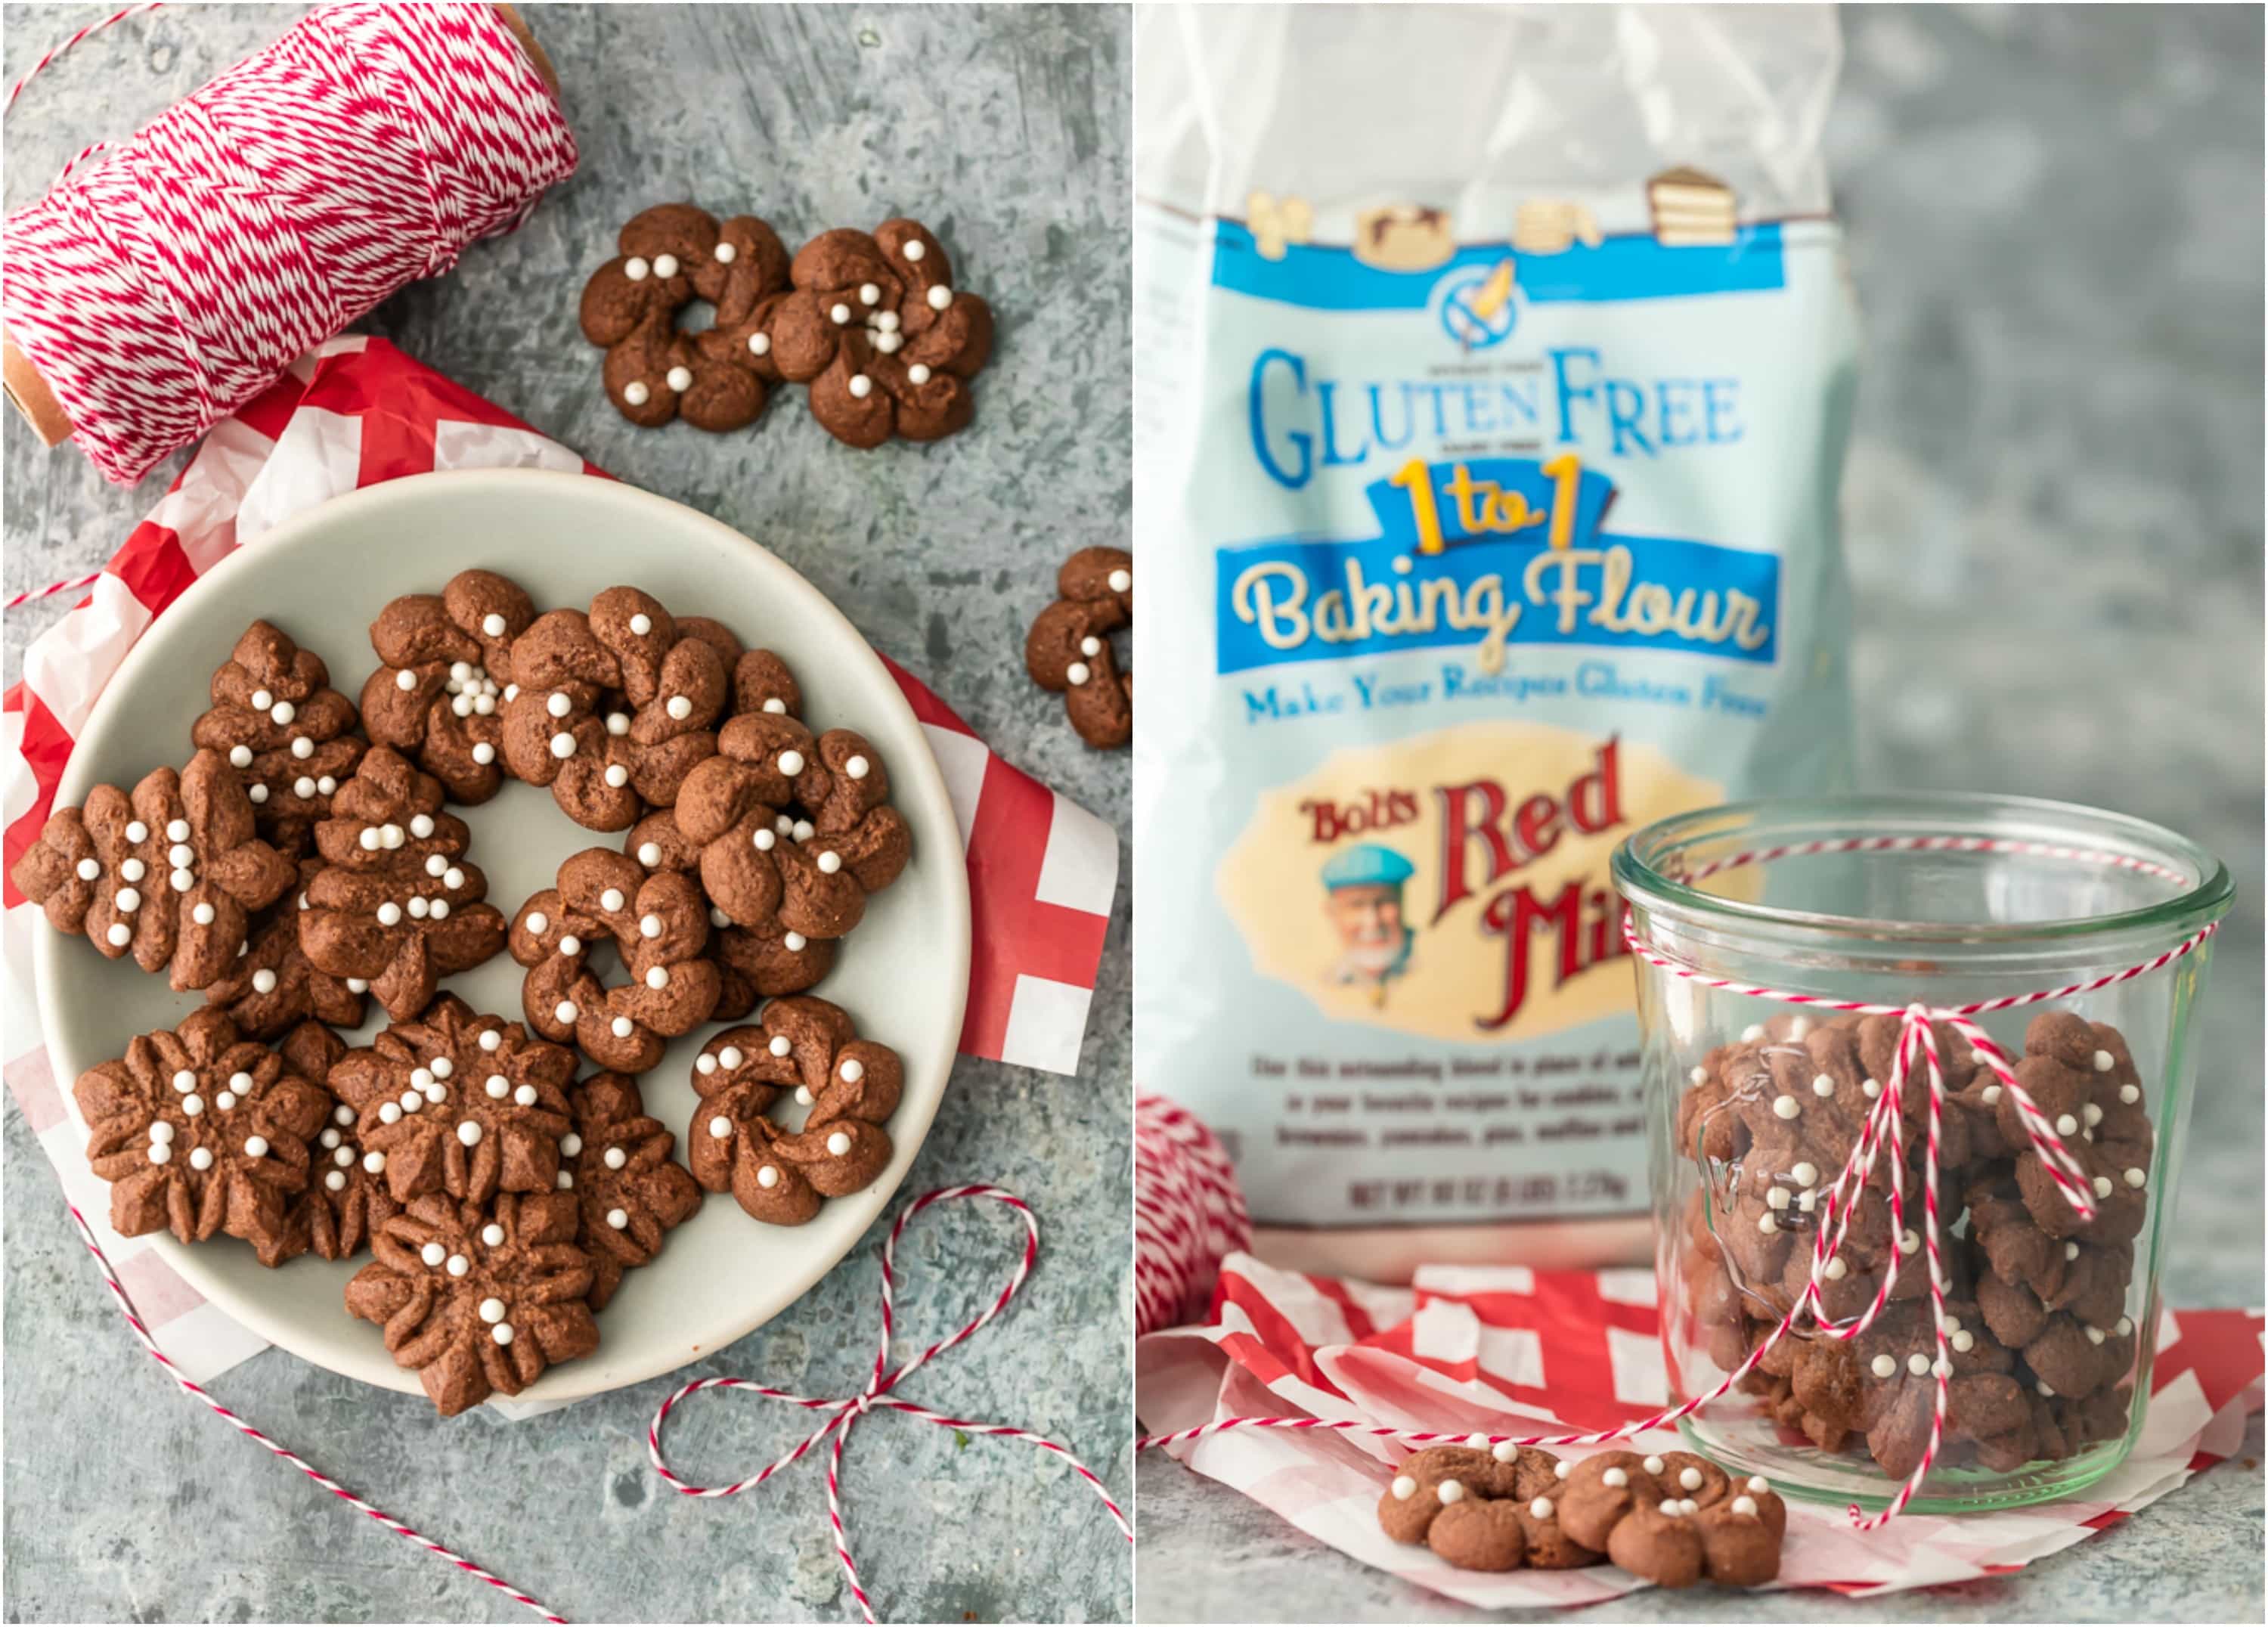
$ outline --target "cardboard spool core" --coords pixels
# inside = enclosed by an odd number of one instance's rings
[[[4,330],[0,330],[0,391],[20,413],[46,445],[51,447],[70,438],[75,431],[71,419],[34,364]],[[523,17],[512,4],[498,3],[494,8],[556,99],[561,85],[553,64]]]

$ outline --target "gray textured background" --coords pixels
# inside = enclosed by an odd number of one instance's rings
[[[1127,22],[1117,10],[858,7],[834,9],[530,6],[529,19],[559,69],[583,166],[515,237],[470,249],[454,276],[405,291],[366,324],[630,481],[708,511],[774,548],[828,593],[878,645],[919,673],[998,748],[1125,829],[1125,757],[1089,754],[1020,670],[1021,636],[1071,548],[1123,539],[1128,482]],[[11,1102],[6,1114],[5,1610],[9,1620],[526,1620],[519,1608],[339,1507],[182,1399],[137,1351],[73,1240],[42,1156]],[[421,1400],[372,1392],[271,1351],[220,1379],[216,1394],[375,1501],[581,1619],[856,1619],[827,1540],[821,1465],[723,1504],[682,1499],[646,1468],[640,1432],[673,1378],[522,1425],[435,1419]],[[681,198],[766,215],[787,239],[909,212],[929,222],[954,253],[958,280],[993,301],[1001,334],[969,432],[938,445],[854,453],[823,435],[792,391],[747,432],[637,431],[608,407],[573,314],[582,282],[637,209]],[[965,1061],[905,1189],[990,1177],[1031,1199],[1045,1227],[1042,1267],[1007,1319],[913,1381],[909,1394],[965,1416],[1023,1423],[1066,1442],[1116,1489],[1129,1484],[1128,964],[1121,894],[1079,1079]],[[894,1620],[1123,1619],[1130,1609],[1129,1550],[1085,1491],[1045,1454],[877,1414],[849,1449],[843,1501],[869,1591]],[[28,202],[88,139],[122,135],[283,31],[298,6],[159,11],[86,44],[36,84],[6,122],[6,203]],[[9,592],[95,566],[165,490],[178,457],[131,491],[107,487],[72,449],[48,453],[5,414],[5,580]],[[812,1394],[849,1394],[873,1358],[877,1234],[784,1316],[703,1366]],[[992,1292],[1011,1242],[1005,1222],[955,1213],[909,1236],[899,1327],[917,1338],[965,1321]],[[712,1399],[672,1439],[682,1469],[713,1480],[754,1468],[790,1440],[787,1409]],[[11,83],[45,48],[111,6],[9,6],[0,56]],[[4,679],[55,610],[8,618]]]
[[[1848,65],[1828,145],[1867,328],[1858,425],[1845,492],[1865,783],[2022,792],[2106,806],[2168,823],[2220,854],[2239,887],[2201,1018],[2198,1100],[2164,1284],[2169,1304],[2252,1305],[2262,1301],[2262,14],[2256,8],[2164,7],[1846,8]],[[2259,1620],[2262,1611],[2262,1438],[2257,1417],[2244,1454],[2110,1533],[2005,1581],[1833,1608],[1837,1620]],[[1141,1466],[1144,1619],[1457,1619],[1476,1614],[1355,1564],[1170,1461]],[[1583,1613],[1602,1619],[1816,1620],[1816,1595],[1753,1596],[1650,1593]]]

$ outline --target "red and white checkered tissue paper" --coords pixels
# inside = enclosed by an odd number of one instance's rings
[[[214,563],[290,518],[340,494],[404,475],[452,468],[536,467],[602,475],[593,465],[380,339],[350,335],[320,345],[239,415],[215,427],[173,487],[123,544],[76,607],[26,649],[21,681],[0,698],[0,814],[6,870],[37,837],[78,733],[107,682],[142,631]],[[973,909],[971,980],[961,1052],[1062,1073],[1075,1071],[1117,879],[1117,839],[1111,826],[993,754],[934,693],[885,656],[940,764],[964,842]],[[40,1035],[28,958],[32,934],[45,930],[37,909],[5,884],[5,976],[0,982],[5,1083],[55,1166],[67,1196],[91,1218],[108,1213],[104,1188],[86,1169],[65,1081],[55,1079]],[[263,1348],[265,1344],[205,1304],[142,1239],[119,1239],[99,1219],[94,1227],[128,1291],[185,1373],[204,1380]]]
[[[1137,1410],[1146,1432],[1167,1433],[1226,1417],[1266,1415],[1362,1419],[1398,1429],[1513,1433],[1607,1429],[1657,1412],[1668,1402],[1651,1270],[1535,1271],[1515,1267],[1423,1268],[1407,1289],[1280,1271],[1239,1253],[1223,1263],[1211,1323],[1152,1334],[1137,1345]],[[2126,1464],[2083,1494],[2050,1505],[1955,1518],[1908,1513],[1875,1532],[1853,1532],[1841,1506],[1792,1501],[1780,1587],[1824,1587],[1857,1597],[2006,1574],[2117,1522],[2236,1450],[2263,1395],[2263,1317],[2257,1311],[2208,1310],[2163,1314],[2146,1425]],[[1492,1575],[1452,1569],[1425,1549],[1393,1543],[1379,1529],[1375,1506],[1403,1447],[1315,1430],[1238,1429],[1172,1448],[1189,1466],[1245,1493],[1310,1535],[1366,1563],[1480,1608],[1595,1603],[1646,1586],[1616,1567]],[[1634,1450],[1663,1450],[1682,1444],[1669,1430],[1631,1442]]]

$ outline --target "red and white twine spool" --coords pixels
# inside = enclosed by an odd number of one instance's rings
[[[1165,1097],[1145,1093],[1136,1102],[1135,1263],[1138,1333],[1145,1334],[1176,1324],[1200,1312],[1228,1252],[1250,1247],[1252,1228],[1233,1166],[1219,1142],[1199,1119]]]
[[[2059,1135],[2020,1083],[2006,1056],[1974,1019],[1986,1013],[2069,998],[2147,975],[2195,952],[2219,929],[2213,922],[2146,961],[2095,978],[2054,989],[1948,1006],[1896,1005],[1835,999],[1715,977],[1647,945],[1626,914],[1624,935],[1631,953],[1662,972],[1697,984],[1749,998],[1854,1014],[1897,1017],[1900,1031],[1892,1077],[1869,1112],[1853,1151],[1821,1203],[1808,1284],[1793,1308],[1730,1374],[1702,1394],[1644,1419],[1605,1431],[1532,1437],[1401,1430],[1354,1420],[1237,1417],[1137,1440],[1138,1449],[1175,1445],[1242,1428],[1312,1429],[1424,1445],[1432,1443],[1546,1447],[1609,1444],[1674,1424],[1726,1395],[1802,1321],[1812,1336],[1849,1340],[1870,1329],[1887,1303],[1893,1275],[1887,1272],[1871,1304],[1857,1320],[1837,1324],[1826,1314],[1822,1296],[1827,1264],[1838,1255],[1865,1183],[1886,1146],[1889,1154],[1891,1235],[1903,1235],[1905,1203],[1902,1104],[1906,1082],[1917,1064],[1926,1068],[1928,1089],[1922,1198],[1935,1349],[1933,1410],[1929,1439],[1916,1468],[1883,1510],[1869,1517],[1854,1503],[1848,1515],[1858,1529],[1874,1529],[1903,1512],[1925,1483],[1941,1444],[1951,1372],[1939,1191],[1939,1157],[1946,1087],[1933,1024],[1945,1023],[1968,1042],[2013,1101],[2028,1138],[2059,1191],[2082,1221],[2095,1214],[2095,1195]],[[2196,879],[2131,856],[2041,843],[1955,836],[1918,836],[1814,843],[1736,854],[1690,873],[1692,879],[1786,857],[1860,850],[1948,850],[2009,852],[2126,867],[2190,887]]]
[[[549,84],[495,6],[353,4],[321,9],[122,143],[90,147],[70,163],[46,197],[6,217],[0,240],[8,268],[0,319],[98,468],[113,482],[129,482],[251,400],[310,346],[335,335],[407,283],[446,270],[469,243],[516,227],[543,191],[574,171],[576,145]]]

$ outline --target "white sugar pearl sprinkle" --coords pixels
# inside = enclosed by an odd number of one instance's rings
[[[562,1000],[556,1005],[554,1013],[556,1020],[562,1023],[572,1023],[578,1019],[578,1009],[571,1000]]]
[[[661,966],[656,966],[650,968],[646,974],[644,980],[649,989],[658,990],[667,987],[670,980],[667,968]]]
[[[578,1133],[571,1131],[559,1138],[558,1148],[563,1155],[571,1158],[579,1154],[583,1146],[583,1141]]]
[[[491,1324],[500,1322],[505,1314],[505,1307],[499,1298],[491,1297],[482,1299],[478,1308],[482,1321]]]
[[[1649,1455],[1644,1461],[1642,1466],[1649,1475],[1660,1475],[1666,1470],[1666,1461],[1659,1455]]]
[[[472,757],[476,764],[486,766],[493,762],[496,753],[494,746],[489,742],[483,741],[475,744],[472,749]]]
[[[1819,1172],[1815,1166],[1805,1160],[1795,1165],[1789,1173],[1800,1187],[1808,1188],[1816,1186],[1819,1177]]]
[[[713,1074],[717,1070],[718,1065],[716,1057],[712,1055],[704,1053],[696,1058],[696,1067],[697,1071],[704,1076]]]
[[[848,392],[856,399],[865,399],[871,395],[873,388],[872,379],[863,373],[852,375],[848,381]]]
[[[681,721],[688,718],[693,709],[693,703],[689,698],[682,695],[669,697],[664,709],[672,719]]]
[[[672,390],[682,394],[692,387],[693,376],[688,369],[681,365],[670,368],[666,375],[666,382]]]
[[[775,846],[777,839],[775,832],[769,828],[760,828],[752,833],[752,845],[759,850],[768,851]]]
[[[610,912],[622,909],[626,901],[622,892],[616,888],[608,888],[601,894],[600,901],[603,909]]]
[[[934,310],[942,312],[950,306],[954,298],[953,290],[947,285],[941,283],[932,286],[928,291],[926,298],[928,305]]]
[[[1823,1272],[1828,1280],[1840,1280],[1847,1275],[1847,1263],[1838,1255],[1829,1260]]]
[[[1075,687],[1086,684],[1092,676],[1091,669],[1086,663],[1075,661],[1069,664],[1065,673],[1066,681]]]
[[[187,1069],[178,1071],[172,1076],[171,1084],[177,1093],[187,1093],[195,1088],[196,1076],[193,1071]]]
[[[640,918],[639,926],[640,936],[648,939],[659,938],[663,931],[663,924],[658,915],[649,914]]]
[[[255,992],[263,995],[272,993],[277,986],[277,975],[272,970],[262,968],[254,972],[252,980],[252,985]]]
[[[781,1179],[778,1170],[775,1167],[768,1165],[760,1168],[757,1178],[760,1187],[769,1189],[777,1186]]]
[[[1627,1471],[1618,1466],[1603,1471],[1601,1482],[1607,1486],[1618,1489],[1626,1487],[1629,1483]]]
[[[1417,1483],[1414,1478],[1405,1475],[1395,1477],[1392,1483],[1392,1493],[1398,1499],[1406,1500],[1415,1494]]]
[[[1783,1120],[1793,1120],[1800,1115],[1801,1108],[1800,1101],[1793,1095],[1783,1095],[1777,1098],[1773,1105],[1773,1110],[1776,1115]]]
[[[2090,1128],[2099,1125],[2104,1116],[2103,1109],[2090,1101],[2083,1107],[2081,1117],[2084,1123]]]
[[[708,1130],[712,1138],[722,1139],[729,1137],[733,1128],[730,1119],[721,1115],[711,1118],[709,1122]]]
[[[101,873],[101,867],[98,860],[89,858],[80,860],[76,867],[76,873],[81,880],[91,881],[98,880]],[[139,861],[128,861],[131,863]]]
[[[1980,1093],[1981,1099],[1986,1106],[1997,1106],[2002,1095],[2002,1087],[1996,1083],[1987,1086]]]
[[[679,263],[674,255],[664,254],[656,257],[652,265],[655,275],[665,278],[675,276],[679,269]]]
[[[1775,1186],[1768,1189],[1765,1195],[1768,1205],[1774,1210],[1786,1211],[1793,1201],[1786,1189]]]
[[[536,1105],[541,1094],[534,1085],[523,1084],[515,1088],[512,1093],[515,1104],[522,1108],[531,1108]]]
[[[865,1071],[862,1064],[855,1057],[846,1057],[843,1061],[838,1071],[841,1078],[846,1081],[855,1083],[862,1079]]]
[[[2076,1133],[2080,1127],[2078,1120],[2071,1114],[2065,1114],[2058,1116],[2055,1123],[2056,1131],[2062,1136],[2069,1136]]]
[[[1768,1235],[1777,1233],[1778,1226],[1774,1214],[1768,1211],[1758,1217],[1757,1228],[1760,1233]]]
[[[2093,1053],[2092,1062],[2095,1071],[2101,1072],[2107,1072],[2111,1071],[2115,1064],[2115,1058],[2107,1049],[2098,1049]]]
[[[129,842],[137,844],[147,840],[150,833],[147,825],[139,820],[130,821],[126,828],[126,836]]]
[[[313,741],[304,735],[292,740],[291,746],[291,754],[296,760],[305,760],[312,756],[314,747]]]
[[[822,873],[832,874],[840,871],[842,865],[840,855],[831,850],[821,852],[817,859],[817,867]]]
[[[347,1175],[341,1171],[335,1169],[327,1173],[324,1179],[324,1183],[327,1189],[333,1192],[342,1191],[347,1184]]]
[[[2120,1086],[2119,1100],[2123,1104],[2132,1105],[2139,1101],[2141,1093],[2139,1086],[2132,1084]]]
[[[650,387],[643,381],[634,380],[624,386],[623,396],[626,402],[634,407],[644,406],[651,398]]]
[[[476,1145],[482,1138],[483,1131],[480,1123],[472,1120],[460,1121],[457,1130],[457,1137],[461,1144],[468,1148]]]
[[[616,1016],[610,1024],[611,1032],[616,1038],[629,1038],[634,1030],[635,1025],[630,1018],[623,1016]]]
[[[447,1254],[446,1248],[438,1242],[430,1241],[422,1247],[420,1253],[422,1259],[426,1265],[438,1267],[443,1264]]]
[[[777,767],[780,773],[791,777],[799,775],[806,765],[804,758],[799,751],[790,749],[781,753],[777,760]]]
[[[616,1170],[624,1167],[627,1162],[627,1154],[622,1147],[609,1147],[603,1155],[603,1161],[608,1168]]]
[[[784,946],[792,953],[799,953],[806,947],[807,940],[802,934],[792,931],[784,934],[783,940]]]
[[[114,946],[122,947],[130,942],[133,931],[125,923],[114,923],[107,929],[105,936],[108,943]]]
[[[563,934],[557,945],[558,953],[568,956],[572,956],[581,953],[582,946],[578,936],[572,933]]]
[[[718,1062],[728,1071],[739,1068],[745,1060],[744,1053],[736,1046],[725,1046],[718,1054]]]
[[[1682,1504],[1678,1499],[1668,1498],[1662,1500],[1659,1505],[1659,1512],[1667,1517],[1679,1517],[1683,1512]]]
[[[175,1128],[170,1122],[160,1120],[153,1123],[149,1129],[149,1137],[152,1143],[171,1143],[176,1137]]]
[[[2092,1183],[2095,1195],[2100,1197],[2108,1197],[2112,1194],[2113,1184],[2108,1177],[2095,1176]]]
[[[1921,1376],[1929,1373],[1931,1364],[1929,1358],[1918,1351],[1909,1357],[1906,1366],[1909,1372],[1915,1376]]]
[[[771,1055],[779,1057],[785,1057],[790,1054],[792,1048],[790,1041],[784,1035],[775,1035],[769,1041],[769,1049]]]
[[[909,367],[907,375],[909,382],[918,387],[928,383],[932,376],[932,370],[924,364],[917,363]]]
[[[795,1091],[795,1099],[799,1105],[808,1107],[813,1105],[814,1099],[808,1086],[799,1085]]]
[[[850,320],[850,313],[848,306],[838,302],[829,308],[829,319],[837,325],[846,324]]]
[[[1441,1481],[1436,1489],[1436,1496],[1444,1506],[1453,1505],[1462,1500],[1466,1493],[1461,1482],[1454,1479]]]
[[[1703,1485],[1705,1477],[1698,1469],[1689,1466],[1681,1471],[1678,1483],[1686,1491],[1697,1491]]]
[[[1878,1378],[1887,1379],[1894,1375],[1897,1369],[1897,1363],[1892,1356],[1883,1352],[1874,1358],[1870,1365],[1870,1371]]]
[[[752,355],[761,357],[767,355],[771,348],[769,335],[760,331],[750,335],[747,340],[747,348]]]
[[[925,244],[918,238],[909,239],[903,244],[901,251],[904,258],[910,262],[917,262],[925,257]]]
[[[622,1230],[627,1227],[629,1221],[627,1211],[620,1208],[615,1208],[608,1211],[606,1218],[608,1224],[612,1229]]]
[[[730,264],[736,259],[737,252],[735,246],[728,241],[719,241],[715,247],[713,252],[715,259],[720,263]]]
[[[1749,1478],[1746,1485],[1747,1491],[1754,1494],[1762,1495],[1770,1490],[1769,1483],[1764,1477],[1759,1476]]]
[[[114,905],[120,914],[131,914],[137,910],[142,901],[138,890],[130,887],[120,888],[114,897]]]
[[[1751,1516],[1758,1513],[1758,1505],[1753,1498],[1744,1495],[1733,1499],[1730,1511],[1738,1515]]]
[[[1813,1079],[1812,1088],[1815,1095],[1823,1098],[1831,1097],[1835,1089],[1835,1085],[1831,1076],[1821,1074]]]
[[[403,911],[399,904],[392,901],[387,901],[379,905],[376,912],[376,919],[382,925],[390,927],[398,924],[403,917]]]
[[[2135,1324],[2130,1317],[2122,1316],[2115,1325],[2113,1331],[2117,1336],[2123,1337],[2132,1335]]]
[[[829,1135],[826,1143],[827,1152],[835,1156],[840,1157],[848,1153],[851,1145],[850,1137],[846,1132],[837,1131]]]
[[[490,1099],[500,1100],[509,1094],[512,1087],[507,1079],[501,1074],[490,1074],[485,1080],[483,1086],[484,1092]]]
[[[363,1167],[365,1172],[372,1174],[382,1174],[386,1166],[386,1159],[383,1152],[372,1151],[365,1154],[363,1160]]]
[[[169,842],[176,843],[186,843],[190,836],[190,828],[187,820],[177,818],[168,822],[165,833]]]
[[[379,1105],[378,1115],[381,1123],[389,1125],[399,1122],[403,1111],[397,1101],[389,1101]]]
[[[1975,1335],[1962,1329],[1951,1334],[1948,1343],[1955,1352],[1964,1354],[1970,1352],[1975,1346]]]
[[[452,1277],[460,1277],[468,1274],[470,1268],[470,1262],[465,1255],[451,1254],[446,1263],[446,1269]]]
[[[652,269],[648,261],[643,257],[632,256],[623,264],[623,273],[627,279],[634,283],[645,280]]]
[[[552,756],[563,759],[574,755],[575,741],[571,734],[561,733],[551,736],[549,748]]]
[[[2124,1182],[2131,1188],[2139,1189],[2146,1184],[2146,1173],[2141,1167],[2128,1167],[2124,1173]]]

